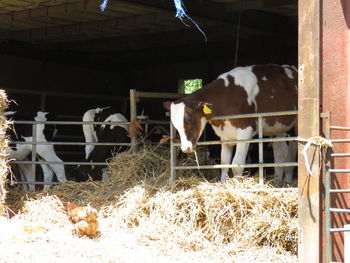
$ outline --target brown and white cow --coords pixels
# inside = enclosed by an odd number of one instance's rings
[[[242,67],[238,67],[221,75],[215,80],[201,89],[174,102],[164,102],[164,107],[171,112],[171,121],[179,133],[181,141],[181,148],[183,152],[188,153],[193,152],[197,142],[207,122],[209,122],[217,135],[223,140],[239,140],[250,139],[258,133],[257,118],[214,120],[210,120],[215,116],[295,110],[297,109],[297,71],[293,66],[268,64]],[[281,136],[295,125],[296,116],[278,116],[263,119],[263,131],[265,136]],[[231,164],[245,164],[249,143],[237,143],[236,152]],[[273,143],[275,162],[283,162],[290,157],[287,153],[286,143]],[[221,151],[221,164],[230,164],[232,157],[233,144],[222,144]],[[228,177],[228,169],[222,169],[221,182],[225,182]],[[274,170],[278,179],[283,179],[283,169],[279,168]],[[232,168],[233,175],[243,173],[243,168]]]

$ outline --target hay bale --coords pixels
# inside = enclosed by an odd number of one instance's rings
[[[137,186],[127,192],[121,197],[116,209],[109,209],[109,211],[118,211],[114,215],[124,222],[126,227],[138,227],[144,239],[161,240],[165,243],[177,244],[184,249],[197,250],[207,249],[207,242],[218,247],[223,244],[237,244],[236,248],[241,249],[249,247],[273,247],[280,251],[289,251],[295,254],[297,250],[297,196],[295,192],[287,192],[265,191],[258,192],[240,191],[240,189],[258,188],[259,186],[253,179],[241,178],[230,179],[226,184],[214,184],[206,182],[199,182],[197,186],[190,189],[173,192],[169,191],[159,191],[151,196],[144,187]]]
[[[6,193],[6,188],[5,186],[8,173],[9,169],[8,161],[7,152],[9,141],[6,135],[6,131],[8,127],[9,123],[4,115],[4,111],[6,110],[8,106],[8,102],[7,97],[5,91],[0,89],[0,215],[4,214],[5,210],[4,201],[5,203]]]

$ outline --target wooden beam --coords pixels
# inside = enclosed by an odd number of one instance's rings
[[[321,0],[299,0],[299,87],[298,85],[299,96],[298,135],[303,138],[309,138],[320,135],[320,55],[321,51],[320,40],[321,33],[320,26]],[[320,221],[321,205],[320,187],[322,180],[321,174],[319,168],[320,161],[319,156],[319,148],[314,146],[310,147],[308,151],[308,158],[311,164],[313,176],[309,175],[306,168],[305,160],[302,153],[303,152],[304,144],[299,143],[298,172],[299,203],[298,208],[299,224],[298,259],[300,263],[320,263]]]
[[[99,1],[93,0],[79,0],[81,1],[59,3],[55,5],[44,5],[34,8],[29,8],[26,10],[9,12],[0,14],[0,23],[10,23],[16,20],[23,19],[30,19],[38,17],[54,17],[58,15],[66,14],[81,11],[87,11],[98,14],[102,16],[113,16],[113,10],[118,9],[127,10],[128,7],[131,11],[126,13],[126,15],[134,14],[135,13],[140,14],[163,11],[162,10],[142,5],[143,6],[128,3],[123,1],[109,1],[108,8],[103,13],[98,6],[100,5]],[[135,8],[138,10],[136,12]]]
[[[105,42],[105,38],[118,37],[129,35],[133,35],[142,33],[142,43],[148,39],[144,34],[152,34],[164,31],[169,31],[180,30],[186,27],[174,18],[174,11],[170,11],[162,10],[165,4],[154,7],[149,5],[156,4],[158,0],[148,0],[151,2],[140,0],[128,2],[122,1],[111,1],[108,11],[101,13],[95,0],[86,0],[78,2],[69,2],[53,6],[41,7],[20,12],[14,12],[4,15],[0,14],[0,28],[3,27],[4,32],[0,34],[0,40],[6,40],[10,39],[24,41],[43,41],[47,43],[54,42],[74,42],[70,44],[65,48],[84,47],[87,45],[78,40],[84,41],[93,39],[104,38],[101,42]],[[265,20],[265,16],[262,12],[253,13],[249,12],[242,15],[241,36],[255,34],[254,38],[259,37],[264,37],[267,32],[274,37],[281,34],[285,38],[287,37],[292,40],[296,34],[296,26],[291,26],[289,22],[281,23],[279,16],[271,16],[277,19],[271,19]],[[224,11],[218,9],[224,5],[209,4],[206,2],[205,6],[208,10],[202,7],[198,15],[206,16],[205,20],[201,17],[194,17],[204,29],[208,25],[217,23],[213,21],[219,19],[221,24],[225,24],[231,26],[235,22],[232,15],[227,16]],[[90,21],[81,22],[65,20],[77,12],[90,12],[101,15],[101,19]],[[141,9],[145,12],[152,11],[153,13],[123,17],[108,17],[120,7],[126,9],[128,8]],[[208,11],[213,7],[217,16],[215,19],[210,15],[208,19]],[[21,23],[25,23],[24,25],[29,28],[20,31]],[[31,21],[38,22],[39,25],[31,24]],[[233,32],[237,29],[234,27],[229,29]],[[42,20],[50,16],[49,21]],[[272,32],[278,28],[279,33]],[[267,28],[274,28],[274,30],[264,30]],[[155,13],[155,11],[163,11],[160,13]],[[243,26],[248,22],[248,27]],[[165,6],[170,6],[168,2]],[[226,17],[222,20],[221,16]],[[39,23],[43,23],[41,27]],[[160,42],[164,42],[163,38]],[[5,29],[15,27],[12,29]],[[60,43],[61,46],[65,44]]]
[[[298,0],[246,0],[242,0],[242,4],[241,6],[241,1],[237,1],[230,3],[225,4],[225,10],[228,11],[235,11],[257,9],[262,9],[262,10],[274,7],[281,7],[293,5],[293,6],[297,6],[298,4]]]
[[[255,28],[267,32],[272,32],[284,35],[293,34],[296,32],[296,25],[290,24],[289,18],[278,15],[265,12],[258,12],[246,11],[242,16],[241,26],[244,27]],[[237,10],[227,10],[225,4],[211,1],[199,0],[186,1],[185,5],[189,15],[195,17],[210,18],[217,21],[226,22],[232,24],[237,24],[238,20]],[[130,2],[142,4],[154,7],[157,7],[168,10],[174,10],[174,5],[172,1],[154,0],[129,0]]]
[[[23,30],[4,32],[0,33],[0,40],[6,40],[10,39],[15,40],[29,41],[40,40],[45,40],[46,38],[57,37],[62,37],[66,35],[78,35],[84,32],[88,32],[92,30],[99,31],[110,30],[115,31],[116,34],[121,33],[125,30],[133,30],[137,26],[146,26],[149,24],[156,23],[163,20],[170,20],[174,18],[167,13],[155,13],[149,14],[127,17],[117,18],[112,18],[104,20],[93,21],[63,25],[46,27]],[[174,23],[172,30],[182,27],[179,23]]]

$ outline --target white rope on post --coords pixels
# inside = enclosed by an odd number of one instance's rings
[[[306,139],[298,137],[298,141],[306,142],[306,145],[305,145],[302,153],[305,161],[305,165],[308,173],[310,176],[313,176],[309,162],[307,154],[309,149],[311,145],[315,145],[320,147],[320,152],[319,150],[320,158],[321,160],[321,156],[322,148],[329,147],[333,147],[333,145],[331,141],[327,139],[320,136],[315,136],[308,139]]]

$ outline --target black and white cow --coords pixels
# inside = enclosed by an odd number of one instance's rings
[[[165,102],[164,107],[171,112],[171,121],[179,133],[181,141],[181,151],[188,153],[194,151],[197,142],[206,124],[210,123],[216,134],[223,140],[243,140],[253,138],[258,132],[256,118],[216,120],[211,119],[215,116],[282,111],[297,110],[297,72],[294,67],[285,65],[281,66],[272,64],[233,68],[230,72],[222,73],[218,78],[201,89],[174,102]],[[296,124],[296,116],[265,117],[263,124],[264,136],[282,136]],[[221,144],[221,164],[245,164],[249,143],[237,143],[235,155],[232,160],[233,144]],[[290,156],[287,143],[283,142],[273,143],[274,158],[276,162],[286,162]],[[228,177],[228,169],[222,169],[221,182],[225,182]],[[277,178],[282,179],[284,169],[276,168],[275,171]],[[233,174],[239,174],[243,173],[243,168],[232,168]]]
[[[18,124],[14,123],[14,127],[8,130],[11,141],[24,141],[29,142],[33,141],[33,133],[32,125]],[[42,164],[41,167],[43,171],[44,178],[44,182],[52,182],[54,174],[56,175],[59,182],[63,183],[67,181],[65,173],[65,169],[63,164]],[[8,119],[12,120],[33,121],[47,121],[51,120],[52,115],[47,112],[38,111],[34,113],[8,112],[5,113]],[[21,160],[29,160],[32,149],[32,144],[11,144],[8,154],[10,159]],[[53,145],[42,145],[38,144],[36,147],[37,159],[45,161],[58,162],[62,162],[55,152]],[[43,142],[52,141],[57,131],[55,125],[41,124],[37,124],[37,129],[36,140]],[[31,165],[25,164],[17,164],[20,175],[22,180],[35,181],[35,175],[32,174]],[[29,185],[29,190],[35,191],[35,185]],[[44,191],[50,190],[50,185],[44,185]]]
[[[128,124],[113,125],[83,125],[83,131],[86,142],[102,142],[109,143],[113,142],[122,143],[129,143],[130,139],[128,135]],[[103,146],[87,145],[85,148],[85,161],[90,162],[106,162],[106,160],[112,157],[113,153],[119,153],[128,150],[129,146]],[[93,121],[100,122],[128,122],[126,118],[120,113],[115,113],[115,111],[109,107],[105,108],[89,109],[83,116],[83,121],[89,122]],[[107,167],[94,165],[80,165],[77,169],[73,170],[71,176],[77,181],[86,181],[90,177],[94,180],[100,180],[105,176],[106,168]]]

